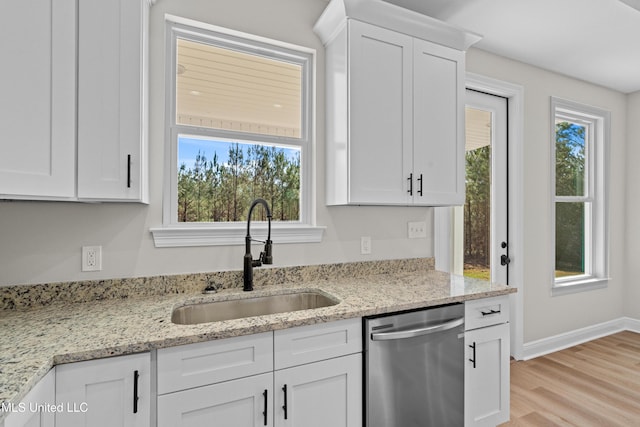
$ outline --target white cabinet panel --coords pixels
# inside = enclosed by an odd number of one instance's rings
[[[181,346],[159,349],[157,353],[158,367],[158,393],[163,394],[184,389],[206,385],[238,378],[273,371],[273,333],[267,332],[259,334],[231,338],[209,342],[198,343]]]
[[[275,426],[334,427],[362,427],[362,354],[355,354],[348,356],[332,359],[286,369],[275,372]]]
[[[78,94],[78,198],[86,199],[146,201],[147,111],[147,83],[146,72],[148,52],[148,0],[79,0]]]
[[[327,323],[274,331],[274,366],[276,370],[335,357],[362,352],[362,321],[360,317]]]
[[[151,388],[150,383],[151,376],[150,357],[148,353],[134,355],[94,360],[63,365],[56,367],[56,402],[63,405],[67,410],[56,413],[56,425],[70,427],[150,427]]]
[[[76,2],[72,0],[8,0],[1,3],[0,12],[4,18],[0,30],[0,52],[4,62],[0,69],[0,124],[0,198],[70,198],[75,196],[75,142],[76,136],[75,97],[76,66],[75,61],[76,39]]]
[[[0,176],[0,198],[59,200],[147,201],[147,121],[148,27],[149,0],[6,0],[0,7],[0,13],[7,18],[0,27],[0,54],[9,61],[0,68]]]
[[[168,394],[158,397],[158,427],[190,427],[213,426],[254,427],[261,426],[272,426],[272,398],[273,374],[269,373]]]
[[[509,323],[505,323],[465,332],[465,346],[466,350],[465,359],[465,427],[483,426],[492,427],[509,420],[510,367],[509,362]]]
[[[410,115],[412,96],[412,37],[353,20],[349,20],[349,95],[347,101],[349,106],[348,167],[349,202],[372,204],[379,203],[406,204],[410,199],[407,182],[411,170],[412,156],[412,119]]]
[[[465,302],[465,329],[468,330],[509,322],[509,295],[473,300]]]
[[[4,420],[4,427],[54,427],[55,423],[55,413],[50,409],[55,403],[55,368],[50,370],[44,378],[33,388],[8,417]]]
[[[460,205],[464,203],[465,177],[464,121],[462,114],[464,110],[464,54],[459,51],[415,38],[414,60],[413,123],[413,157],[414,163],[413,170],[416,181],[416,193],[414,200],[421,205],[425,201],[434,205]]]
[[[338,22],[322,17],[316,25],[316,32],[323,34],[337,25],[336,34],[326,42],[327,138],[327,205],[353,204],[442,206],[464,204],[464,52],[416,38],[399,31],[395,31],[346,17]]]

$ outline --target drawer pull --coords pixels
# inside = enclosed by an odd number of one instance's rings
[[[501,313],[501,310],[495,310],[491,309],[490,311],[481,311],[481,314],[484,316],[490,315],[497,314]]]
[[[286,383],[282,388],[283,393],[284,391],[284,404],[282,408],[283,408],[284,412],[284,419],[287,420],[288,416],[287,397],[287,386]]]
[[[133,392],[133,412],[135,415],[138,411],[138,402],[139,398],[138,393],[139,371],[135,369],[134,373]]]
[[[473,363],[473,367],[475,370],[476,366],[476,342],[475,342],[471,345],[468,347],[473,349],[473,357],[467,360]]]
[[[268,424],[268,391],[265,389],[263,393],[264,401],[264,409],[263,413],[264,421],[264,426],[267,426]]]

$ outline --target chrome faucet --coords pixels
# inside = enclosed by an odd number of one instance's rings
[[[249,209],[247,220],[247,233],[245,239],[244,272],[243,270],[243,291],[253,291],[253,267],[258,267],[264,264],[273,264],[272,252],[271,229],[271,221],[272,217],[270,209],[266,201],[262,198],[258,198],[253,201]],[[257,204],[262,204],[266,210],[268,222],[268,234],[266,242],[252,239],[250,235],[250,226],[253,209]],[[252,258],[251,249],[251,244],[252,240],[265,243],[264,251],[260,253],[259,259],[255,260]]]

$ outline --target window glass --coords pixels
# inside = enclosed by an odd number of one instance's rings
[[[220,28],[201,28],[171,23],[170,68],[170,101],[168,134],[170,138],[171,176],[168,201],[169,223],[180,225],[199,222],[199,226],[221,227],[226,231],[234,223],[245,222],[251,202],[257,198],[265,199],[270,206],[274,221],[310,225],[312,216],[310,209],[313,193],[311,182],[312,155],[310,126],[311,120],[312,51],[279,42]]]
[[[176,55],[176,123],[185,125],[277,136],[301,138],[302,65],[298,64],[207,43],[179,38],[177,42]]]
[[[553,226],[554,234],[553,258],[554,294],[583,290],[606,286],[608,278],[608,219],[606,170],[608,162],[608,145],[610,113],[595,107],[557,98],[552,98],[553,123],[552,134]]]
[[[586,138],[587,128],[583,125],[578,124],[565,121],[558,121],[556,125],[556,196],[584,196],[586,189],[585,181],[586,165]]]
[[[270,205],[274,221],[300,221],[300,166],[301,151],[299,147],[289,147],[230,141],[181,134],[178,138],[178,222],[222,222],[245,221],[250,204],[256,198],[264,198]]]
[[[589,272],[585,268],[585,245],[587,238],[585,231],[585,210],[586,204],[578,202],[558,202],[556,205],[556,215],[555,274],[556,278],[583,275]]]

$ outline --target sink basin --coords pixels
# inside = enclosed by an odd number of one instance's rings
[[[326,307],[338,304],[338,301],[326,295],[312,291],[302,291],[288,294],[261,296],[257,297],[191,304],[176,308],[172,312],[171,322],[178,324],[196,324],[250,317]]]

